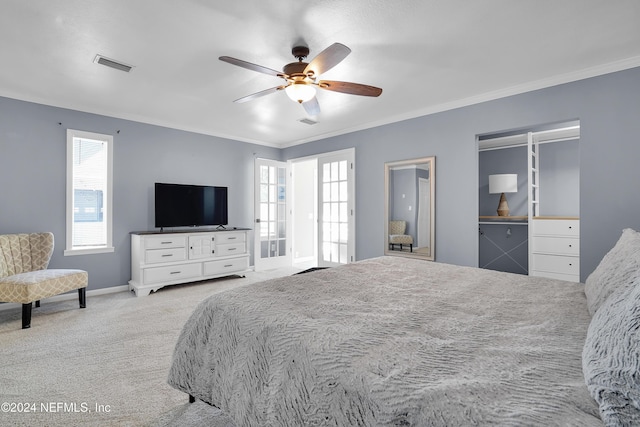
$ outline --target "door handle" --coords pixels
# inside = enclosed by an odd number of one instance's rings
[[[260,219],[258,217],[255,221],[256,223],[260,223]]]

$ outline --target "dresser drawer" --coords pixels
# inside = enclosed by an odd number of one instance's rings
[[[175,281],[185,279],[201,277],[201,263],[190,263],[192,264],[187,264],[163,267],[148,268],[144,270],[144,283],[148,284]]]
[[[186,249],[183,247],[176,248],[156,249],[145,251],[145,263],[157,263],[177,261],[181,261],[186,259]]]
[[[580,241],[578,237],[549,237],[545,236],[543,237],[535,237],[532,241],[532,251],[535,253],[559,254],[566,255],[578,256],[580,251],[579,245]]]
[[[573,282],[579,282],[579,275],[573,275],[558,273],[538,271],[534,271],[529,275],[533,276],[544,277],[561,280]]]
[[[216,245],[216,255],[219,256],[237,255],[246,253],[246,244],[243,242],[239,243],[221,244]]]
[[[217,244],[237,243],[241,242],[245,242],[245,239],[246,233],[242,232],[240,233],[219,233],[218,237],[217,238]]]
[[[186,246],[186,240],[185,236],[177,235],[168,235],[164,236],[150,236],[144,238],[144,248],[148,249],[173,248]]]
[[[532,259],[532,264],[529,268],[533,271],[544,271],[564,274],[573,275],[579,275],[580,272],[579,257],[557,255],[533,254]]]
[[[244,257],[235,259],[223,260],[209,261],[204,263],[204,276],[231,274],[237,272],[244,271],[248,269],[248,257]]]
[[[580,220],[554,220],[534,219],[532,222],[532,229],[533,235],[543,235],[562,236],[579,237],[580,231],[579,224]]]

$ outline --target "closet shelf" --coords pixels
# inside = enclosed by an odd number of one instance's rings
[[[482,216],[482,214],[479,218],[479,225],[494,225],[498,224],[519,225],[528,225],[528,216]]]

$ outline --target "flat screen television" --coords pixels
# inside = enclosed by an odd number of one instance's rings
[[[218,226],[228,224],[228,187],[192,185],[161,183],[155,183],[155,228],[195,226]]]

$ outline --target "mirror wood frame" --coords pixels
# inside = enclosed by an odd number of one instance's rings
[[[434,261],[435,259],[435,178],[436,174],[435,163],[435,156],[388,162],[384,164],[385,170],[384,194],[385,200],[384,215],[385,219],[384,226],[384,255],[399,256]],[[392,205],[390,187],[391,170],[406,168],[415,168],[427,163],[429,171],[429,183],[430,201],[428,209],[429,215],[428,225],[429,235],[429,253],[425,254],[405,251],[391,250],[389,246],[389,222],[391,219],[391,211]]]

